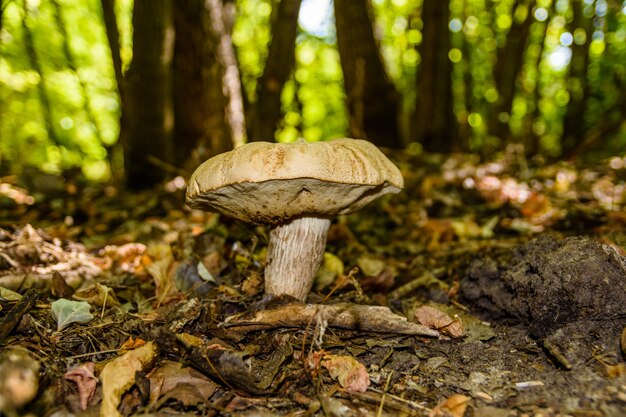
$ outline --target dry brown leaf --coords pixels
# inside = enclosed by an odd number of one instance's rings
[[[260,274],[255,271],[251,271],[248,277],[242,282],[241,288],[242,292],[247,295],[253,295],[259,293],[263,288],[263,281]]]
[[[429,414],[429,417],[463,417],[467,408],[469,404],[470,398],[464,395],[459,394],[455,394],[440,403],[434,408],[433,408]]]
[[[119,306],[120,303],[113,289],[99,283],[95,283],[82,290],[75,292],[72,297],[76,300],[81,301],[85,301],[92,305],[100,307],[104,305],[111,307]]]
[[[125,351],[135,349],[142,346],[146,344],[146,343],[143,339],[130,337],[120,346],[120,351]]]
[[[154,262],[146,266],[148,273],[153,277],[155,284],[155,293],[159,304],[166,302],[178,292],[173,275],[176,269],[174,258],[169,245],[162,244],[152,246],[148,249],[149,255],[154,259]]]
[[[89,362],[81,365],[65,373],[64,378],[69,381],[71,381],[76,384],[79,398],[80,410],[85,411],[96,389],[98,380],[93,372],[95,367],[93,362]]]
[[[445,313],[430,306],[422,306],[415,311],[415,315],[416,321],[430,328],[438,330],[442,333],[454,338],[459,338],[464,336],[463,326],[461,320],[457,319],[453,319]]]
[[[175,362],[166,362],[158,368],[150,372],[148,376],[150,383],[150,404],[155,404],[159,398],[166,395],[170,397],[175,398],[187,406],[193,405],[197,404],[196,400],[201,398],[204,402],[211,396],[217,387],[215,383],[196,370],[188,367],[184,367],[181,363]],[[175,391],[177,395],[172,395]],[[186,392],[190,396],[185,396]]]
[[[156,345],[152,342],[148,342],[143,346],[130,351],[106,364],[100,376],[102,384],[103,396],[102,405],[100,411],[100,417],[122,417],[117,408],[121,400],[121,395],[129,389],[135,382],[135,378],[136,372],[144,369],[153,360],[156,355]]]
[[[357,361],[354,357],[345,355],[325,355],[322,361],[322,366],[328,370],[331,377],[339,382],[340,386],[349,392],[365,392],[370,384],[369,376],[364,365]]]
[[[146,246],[140,243],[128,243],[120,246],[110,245],[105,246],[98,254],[103,257],[101,259],[103,269],[108,269],[115,268],[121,271],[141,275],[145,274],[144,266],[143,264],[146,248]]]
[[[612,378],[622,377],[622,376],[626,375],[626,364],[624,363],[619,363],[615,365],[605,365],[605,372],[607,377]]]

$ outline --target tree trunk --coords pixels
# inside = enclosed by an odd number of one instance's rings
[[[573,34],[579,28],[585,31],[586,36],[585,42],[580,45],[574,42],[572,45],[572,55],[569,67],[568,82],[567,81],[569,96],[570,96],[563,122],[562,149],[562,153],[567,154],[580,145],[584,138],[587,127],[585,122],[584,115],[590,93],[589,85],[587,77],[589,62],[589,49],[591,44],[593,28],[593,19],[583,17],[583,9],[584,5],[582,0],[576,0],[570,3],[573,13],[573,19],[568,27],[568,31]]]
[[[371,5],[368,0],[334,0],[338,48],[343,71],[349,118],[350,136],[357,138],[367,138],[377,145],[396,148],[402,147],[398,120],[400,105],[400,96],[394,85],[390,82],[383,63],[374,34]]]
[[[194,166],[211,156],[227,151],[232,147],[230,127],[226,121],[225,111],[227,100],[222,88],[222,79],[224,75],[224,69],[217,60],[217,48],[218,40],[212,30],[210,13],[204,0],[177,0],[174,15],[176,35],[174,54],[174,99],[176,148],[174,152],[174,165],[181,166],[186,162]],[[191,154],[193,160],[188,160]]]
[[[227,100],[226,111],[226,118],[231,130],[231,138],[232,142],[235,147],[243,145],[246,142],[247,138],[241,82],[238,66],[231,36],[230,29],[227,25],[229,21],[227,11],[222,0],[206,0],[206,4],[210,11],[210,25],[214,35],[218,41],[217,48],[217,60],[224,69],[224,73],[222,79],[222,85],[226,93]]]
[[[281,93],[293,70],[295,62],[295,42],[298,24],[298,16],[300,8],[301,0],[281,0],[277,6],[272,24],[272,37],[263,73],[258,83],[256,107],[254,117],[253,140],[260,140],[273,141],[276,129],[281,118]]]
[[[529,29],[532,22],[532,11],[535,5],[535,0],[524,1],[516,0],[511,10],[513,21],[506,38],[506,42],[497,50],[497,60],[494,69],[494,80],[498,95],[498,99],[492,109],[489,121],[489,133],[505,141],[510,137],[511,133],[508,121],[510,117],[516,90],[517,81],[523,65],[525,51],[529,35]],[[521,20],[515,19],[517,7],[525,7],[527,11],[525,18]]]
[[[125,164],[126,184],[131,188],[145,188],[158,183],[165,178],[164,168],[172,159],[172,136],[174,124],[174,116],[172,100],[172,60],[174,45],[173,0],[135,0],[133,14],[133,59],[125,76],[128,88],[128,102],[125,109],[128,114],[128,134],[125,146]]]
[[[4,1],[1,1],[0,4],[0,31],[2,30],[3,24],[3,18],[4,12],[6,8],[8,3],[6,5]]]
[[[530,40],[538,46],[538,50],[532,60],[526,65],[534,66],[536,71],[534,79],[535,83],[533,90],[529,94],[528,100],[533,103],[532,110],[523,116],[523,130],[522,135],[524,139],[524,146],[526,155],[533,156],[539,154],[540,150],[540,136],[535,131],[533,126],[535,122],[539,117],[539,104],[541,96],[542,84],[542,73],[541,64],[545,43],[545,37],[547,32],[549,21],[537,22],[533,23],[541,30],[535,30],[540,36],[535,35],[536,39]],[[552,8],[549,8],[549,14],[552,14]]]
[[[111,148],[109,154],[113,178],[120,183],[124,180],[123,176],[124,170],[124,155],[123,144],[128,141],[128,113],[127,109],[128,97],[128,90],[125,79],[123,75],[120,42],[120,36],[115,13],[115,0],[101,0],[101,4],[105,26],[105,30],[111,53],[115,77],[117,85],[120,104],[120,129],[117,142]]]
[[[452,66],[448,54],[450,47],[449,14],[449,1],[424,1],[422,6],[423,36],[419,51],[422,59],[418,69],[417,82],[417,99],[413,127],[413,140],[421,143],[426,152],[448,152],[460,150],[461,146],[459,138],[458,125],[453,109],[452,82]]]

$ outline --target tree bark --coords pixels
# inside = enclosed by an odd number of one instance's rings
[[[187,162],[194,167],[209,157],[232,149],[231,130],[226,120],[225,110],[227,103],[227,98],[223,92],[222,83],[224,69],[217,60],[217,48],[218,40],[211,28],[210,10],[206,6],[206,0],[177,0],[174,15],[176,35],[174,54],[174,86],[175,134],[177,146],[174,151],[174,165],[181,166]],[[193,159],[188,160],[191,154]]]
[[[105,25],[105,30],[111,53],[115,76],[119,89],[121,90],[124,83],[124,79],[122,69],[122,62],[120,52],[120,36],[114,9],[115,7],[115,0],[101,0],[101,5],[103,13],[103,18]]]
[[[522,135],[524,139],[525,154],[530,156],[537,155],[540,151],[540,136],[535,131],[533,126],[535,122],[539,117],[539,104],[542,87],[542,70],[540,65],[542,58],[545,45],[545,37],[547,32],[549,21],[543,22],[535,22],[534,25],[536,25],[541,29],[536,31],[540,36],[535,35],[536,39],[530,40],[538,45],[538,51],[535,56],[533,61],[528,63],[529,66],[534,65],[536,71],[534,88],[527,99],[533,103],[532,111],[528,112],[523,118],[523,130]],[[549,9],[549,14],[552,15],[552,5]]]
[[[101,4],[105,26],[105,30],[110,49],[114,72],[117,85],[120,107],[119,117],[120,129],[118,136],[118,140],[110,149],[109,155],[112,171],[113,178],[118,182],[123,182],[124,165],[123,144],[127,142],[128,132],[128,113],[126,109],[128,101],[128,90],[123,73],[120,44],[120,36],[115,13],[115,0],[101,0]]]
[[[524,55],[529,35],[529,29],[532,22],[532,11],[535,5],[535,0],[524,1],[516,0],[511,10],[513,21],[506,38],[506,42],[497,50],[497,60],[494,69],[494,80],[498,95],[498,99],[492,109],[489,121],[489,133],[505,141],[511,136],[508,120],[511,114],[517,83],[524,61]],[[522,21],[515,18],[517,7],[525,7],[528,12]]]
[[[247,139],[246,127],[241,82],[238,66],[230,32],[230,28],[226,25],[229,20],[222,0],[206,0],[206,4],[210,11],[210,24],[214,35],[218,39],[217,52],[217,59],[224,69],[224,74],[222,80],[222,85],[226,92],[227,101],[226,112],[226,117],[231,130],[231,138],[232,142],[235,147],[243,145]]]
[[[371,5],[368,0],[335,0],[334,4],[338,45],[347,100],[350,136],[357,138],[367,138],[376,145],[397,148],[403,147],[398,123],[400,104],[400,95],[389,79],[384,66],[374,34]]]
[[[298,24],[298,16],[302,0],[281,0],[275,10],[272,26],[272,37],[263,73],[258,83],[254,120],[253,139],[260,140],[273,141],[274,137],[282,112],[281,93],[293,70],[295,62],[295,42]]]
[[[567,86],[568,84],[569,100],[563,122],[562,149],[562,153],[567,154],[580,145],[584,139],[587,126],[585,122],[584,115],[588,100],[591,92],[587,77],[589,62],[589,49],[591,44],[593,28],[593,20],[583,17],[583,9],[584,5],[582,0],[576,0],[570,3],[574,17],[568,27],[568,31],[573,34],[579,28],[583,29],[586,34],[585,42],[579,45],[574,42],[572,45],[572,54],[569,69]]]
[[[127,122],[128,136],[124,144],[126,184],[131,188],[145,188],[158,183],[166,177],[163,167],[171,162],[172,152],[172,136],[174,124],[174,116],[172,94],[173,77],[171,69],[174,45],[173,4],[172,0],[135,0],[133,14],[133,59],[125,76],[128,88],[128,102],[125,109],[128,114]]]
[[[413,122],[413,140],[421,143],[426,152],[449,152],[462,149],[459,138],[458,125],[453,109],[452,82],[452,65],[448,55],[450,48],[449,13],[449,1],[424,1],[422,6],[423,38],[419,50],[422,59],[417,73],[417,100]]]

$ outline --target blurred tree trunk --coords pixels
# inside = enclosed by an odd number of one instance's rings
[[[180,174],[186,172],[178,168],[185,165],[194,167],[207,158],[245,142],[245,124],[238,69],[230,36],[229,15],[221,0],[165,0],[157,2],[146,0],[135,0],[133,15],[133,59],[128,70],[124,74],[120,52],[119,32],[114,11],[115,0],[101,0],[105,24],[121,101],[120,141],[124,146],[124,169],[127,185],[132,188],[148,188],[160,182],[169,174]]]
[[[263,73],[258,83],[257,94],[253,126],[253,140],[273,141],[276,129],[281,118],[281,93],[294,68],[295,60],[295,42],[298,24],[298,16],[302,0],[282,0],[275,8],[272,25],[272,37]]]
[[[205,0],[177,0],[174,15],[176,36],[174,52],[174,103],[176,147],[174,151],[174,164],[181,167],[186,161],[194,167],[208,157],[224,152],[232,148],[231,130],[226,118],[225,110],[227,103],[227,98],[222,88],[222,79],[224,75],[224,69],[217,59],[217,51],[218,39],[211,28],[210,9],[208,11]],[[191,154],[193,160],[188,160]]]
[[[125,136],[128,129],[127,124],[128,115],[125,109],[127,108],[128,96],[127,86],[123,74],[122,62],[120,48],[120,36],[115,13],[115,0],[101,0],[101,4],[105,26],[105,30],[110,48],[116,82],[118,87],[118,91],[120,103],[120,130],[118,140],[113,146],[109,155],[113,177],[116,181],[120,182],[123,180],[124,164],[123,145],[126,141]]]
[[[549,19],[543,22],[538,21],[531,25],[530,31],[532,32],[530,42],[536,45],[537,51],[532,58],[532,62],[528,62],[527,65],[534,68],[535,73],[534,77],[534,85],[531,92],[528,93],[527,100],[531,110],[524,115],[523,120],[523,130],[522,134],[524,141],[525,154],[530,156],[537,155],[540,151],[540,135],[537,134],[534,128],[535,121],[539,118],[539,104],[541,96],[542,82],[542,72],[540,64],[542,60],[543,53],[545,46],[545,37],[548,29]],[[552,6],[548,10],[550,16],[552,13]]]
[[[517,83],[524,61],[524,57],[532,20],[532,11],[535,5],[535,0],[524,1],[516,0],[511,9],[512,17],[512,24],[507,35],[505,44],[500,46],[497,52],[497,59],[494,69],[494,81],[498,94],[498,98],[492,109],[489,121],[489,133],[505,141],[509,138],[511,134],[508,122],[511,114]]]
[[[417,100],[413,124],[413,140],[421,143],[427,152],[447,152],[456,151],[461,149],[458,125],[453,109],[452,84],[452,65],[447,53],[450,49],[449,10],[449,1],[424,1],[422,6],[423,38],[419,51],[422,59],[417,73]]]
[[[583,17],[583,9],[584,5],[582,0],[575,0],[570,3],[573,14],[572,20],[568,25],[568,31],[573,34],[582,30],[586,35],[583,43],[572,42],[572,52],[567,83],[569,95],[569,100],[563,122],[562,153],[567,154],[580,145],[584,138],[587,127],[585,120],[585,111],[590,93],[587,77],[589,62],[589,51],[593,30],[593,19]]]
[[[7,5],[6,5],[4,0],[0,2],[0,31],[2,30],[3,24],[3,16]]]
[[[206,6],[210,11],[210,26],[214,35],[218,41],[217,48],[217,60],[224,69],[221,85],[224,89],[227,100],[226,107],[226,120],[230,127],[231,136],[231,140],[234,147],[243,145],[247,139],[246,127],[241,80],[235,52],[232,41],[231,32],[232,28],[230,24],[232,20],[228,5],[221,0],[206,0]]]
[[[174,45],[173,0],[152,1],[148,0],[135,0],[133,14],[133,59],[125,76],[128,89],[128,95],[125,110],[129,116],[126,120],[127,135],[124,139],[126,184],[131,188],[146,188],[161,182],[165,177],[165,168],[172,161],[173,149],[172,137],[174,126],[174,115],[172,95],[173,78],[172,73],[172,61]]]
[[[374,34],[371,5],[368,0],[334,0],[337,41],[343,72],[349,117],[350,136],[357,138],[367,138],[377,145],[396,148],[403,147],[398,124],[400,104],[400,95],[387,76]]]

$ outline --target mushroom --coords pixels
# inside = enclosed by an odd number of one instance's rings
[[[270,229],[265,276],[265,294],[277,295],[286,294],[305,301],[313,284],[315,274],[322,261],[331,217],[356,211],[376,198],[389,193],[398,193],[403,187],[403,178],[398,168],[375,146],[368,141],[353,139],[338,139],[330,141],[282,143],[252,142],[207,160],[197,168],[190,179],[185,200],[191,208],[215,211],[246,222],[269,225]]]

